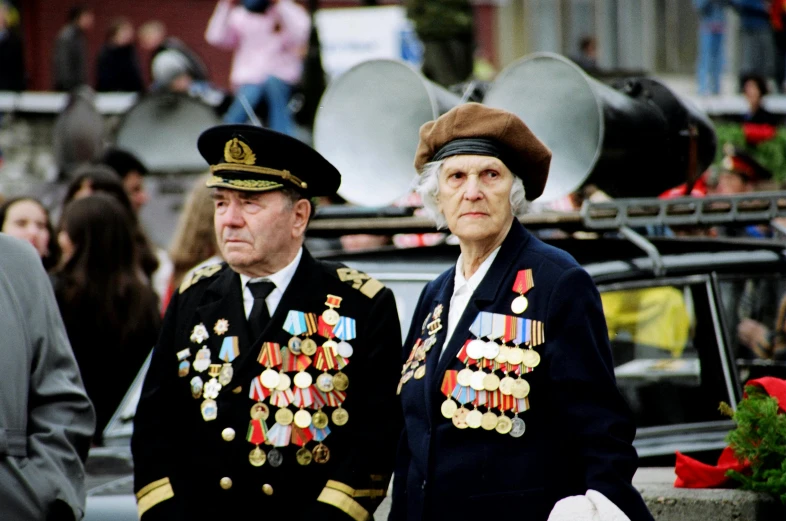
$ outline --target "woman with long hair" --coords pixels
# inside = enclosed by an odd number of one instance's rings
[[[0,204],[0,232],[28,241],[34,247],[41,258],[44,268],[48,271],[57,265],[60,253],[48,210],[44,206],[40,201],[32,197],[23,196],[11,198]]]
[[[141,275],[133,225],[127,211],[113,197],[101,193],[72,201],[66,206],[61,219],[58,240],[63,251],[63,264],[53,277],[57,299],[70,341],[82,374],[86,390],[96,409],[97,421],[96,440],[100,440],[102,432],[156,341],[160,322],[157,297]]]

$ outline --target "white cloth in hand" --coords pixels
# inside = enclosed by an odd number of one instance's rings
[[[601,493],[590,489],[585,495],[571,496],[562,499],[556,503],[549,516],[547,521],[630,521],[626,514]]]

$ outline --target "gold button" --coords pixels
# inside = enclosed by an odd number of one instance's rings
[[[235,430],[231,428],[225,428],[222,432],[222,436],[223,440],[228,441],[233,441],[235,437]]]
[[[269,496],[273,495],[274,489],[273,491],[273,487],[269,484],[264,484],[262,488],[262,492],[263,491],[265,495]]]
[[[221,488],[225,490],[229,490],[232,486],[232,480],[228,477],[225,477],[221,478],[220,483]]]

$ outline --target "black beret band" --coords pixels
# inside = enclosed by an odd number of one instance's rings
[[[432,161],[437,161],[442,160],[448,157],[459,155],[477,155],[495,157],[501,160],[509,168],[514,164],[512,160],[512,155],[506,146],[494,140],[483,138],[463,138],[450,141],[440,148],[433,156]]]

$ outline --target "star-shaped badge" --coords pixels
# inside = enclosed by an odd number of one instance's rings
[[[206,327],[202,323],[196,325],[191,333],[190,340],[195,343],[200,344],[204,342],[209,336]]]
[[[229,323],[227,319],[219,319],[215,324],[213,330],[218,335],[222,335],[227,333],[229,327]]]

